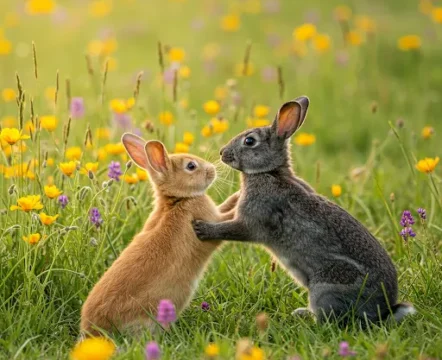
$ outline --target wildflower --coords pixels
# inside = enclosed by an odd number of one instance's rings
[[[213,343],[210,343],[210,344],[206,346],[205,351],[206,356],[210,357],[208,358],[213,358],[219,355],[220,350],[218,345]]]
[[[43,204],[40,201],[40,195],[31,195],[23,197],[22,197],[17,200],[17,205],[12,205],[10,208],[11,211],[20,210],[26,212],[28,212],[32,210],[40,210],[43,208]]]
[[[426,220],[426,210],[423,208],[418,208],[417,211],[421,220],[424,221]]]
[[[204,300],[201,304],[201,309],[206,312],[210,310],[210,306],[209,303],[208,303],[205,301]]]
[[[411,226],[415,223],[414,219],[410,211],[406,210],[405,210],[402,215],[400,222],[400,224],[403,228],[399,234],[403,237],[404,241],[407,241],[408,237],[415,237],[416,235],[413,230]]]
[[[182,78],[184,79],[188,79],[190,77],[191,71],[189,67],[190,66],[181,66],[178,71],[178,75]]]
[[[75,171],[77,166],[76,163],[77,162],[71,161],[67,162],[61,163],[59,165],[60,169],[65,176],[71,177]]]
[[[40,122],[41,128],[46,130],[50,132],[54,131],[56,129],[58,121],[55,116],[41,116],[40,118]]]
[[[57,90],[55,87],[47,87],[44,92],[45,96],[48,101],[54,101]]]
[[[422,130],[421,134],[424,139],[427,139],[431,138],[434,133],[434,128],[429,126],[425,126]]]
[[[111,161],[111,162],[108,167],[108,177],[117,181],[121,180],[119,178],[122,174],[121,168],[121,164],[119,162]]]
[[[210,100],[203,104],[204,111],[210,115],[216,115],[220,110],[220,105],[217,101],[213,100]]]
[[[110,133],[110,129],[106,128],[98,128],[96,131],[96,135],[97,139],[109,139],[111,134]]]
[[[99,163],[97,162],[91,163],[93,162],[88,162],[80,169],[80,173],[84,175],[88,175],[90,171],[91,172],[94,173],[97,171]]]
[[[26,3],[26,11],[27,13],[32,15],[45,14],[49,14],[53,13],[54,10],[56,5],[54,0],[28,0]]]
[[[62,190],[61,192],[55,185],[45,185],[44,187],[44,191],[46,196],[51,199],[53,199],[57,197],[62,194]]]
[[[277,70],[275,67],[271,66],[266,66],[262,69],[261,74],[262,80],[267,83],[276,81],[277,77]]]
[[[331,188],[332,195],[335,197],[340,197],[342,193],[342,189],[340,185],[333,184]]]
[[[54,216],[52,216],[48,215],[43,212],[42,211],[39,215],[40,221],[45,225],[51,225],[54,221],[55,223],[56,219],[60,216],[58,214]]]
[[[234,14],[229,14],[227,15],[226,15],[221,18],[220,25],[222,30],[228,32],[235,32],[239,30],[241,24],[240,22],[240,18],[238,15]]]
[[[270,109],[268,106],[260,105],[256,105],[253,111],[255,116],[259,118],[265,118],[269,113]]]
[[[97,1],[92,1],[89,5],[89,14],[94,17],[103,17],[109,14],[112,10],[112,1],[110,0],[95,0]]]
[[[136,169],[137,179],[138,177],[139,181],[143,181],[147,180],[148,176],[147,171],[144,170],[137,167]]]
[[[123,179],[128,184],[136,184],[139,180],[137,175],[135,174],[126,174]]]
[[[296,145],[303,146],[309,146],[315,143],[316,139],[315,135],[303,132],[302,132],[295,136],[294,141]]]
[[[344,341],[339,344],[339,349],[338,354],[342,357],[355,356],[357,353],[354,351],[350,350],[349,343]]]
[[[352,30],[350,31],[348,31],[345,35],[345,39],[347,43],[354,46],[358,46],[362,44],[363,40],[363,39],[360,33],[356,31]]]
[[[110,102],[110,107],[113,112],[117,114],[121,114],[126,112],[132,108],[134,104],[134,102],[133,98],[127,100],[121,99],[112,99]]]
[[[20,133],[22,132],[15,128],[3,128],[0,132],[0,140],[1,140],[8,143],[9,145],[13,145],[20,140],[25,140],[31,138],[27,135],[23,135]]]
[[[1,119],[1,121],[2,127],[9,128],[11,128],[16,127],[17,123],[17,121],[15,117],[13,116],[6,116]]]
[[[294,29],[293,34],[294,39],[297,41],[304,42],[313,38],[316,34],[316,29],[315,25],[310,23],[306,23]]]
[[[146,344],[145,353],[146,360],[156,360],[160,359],[161,353],[160,347],[159,346],[156,342],[152,341]]]
[[[432,9],[431,13],[433,21],[437,23],[442,23],[442,7],[436,7]]]
[[[189,151],[189,145],[185,144],[187,143],[180,142],[175,144],[175,148],[174,152],[177,153],[188,153]]]
[[[76,146],[77,147],[71,147],[67,149],[65,154],[67,159],[72,160],[78,160],[80,159],[82,154],[82,150],[80,147]]]
[[[173,114],[169,111],[164,111],[159,114],[159,119],[161,123],[167,126],[171,126],[174,121],[174,117]]]
[[[319,53],[324,53],[328,50],[329,50],[331,46],[331,42],[330,37],[326,34],[317,34],[313,39],[313,46],[315,50]]]
[[[250,347],[238,355],[237,358],[240,360],[264,360],[265,356],[264,352],[261,348],[257,347],[253,346],[255,347]]]
[[[212,127],[209,125],[207,125],[203,127],[201,131],[201,135],[204,137],[210,137],[212,134]]]
[[[421,46],[421,38],[417,35],[407,35],[400,38],[399,37],[397,44],[398,48],[402,51],[416,50],[420,48]]]
[[[98,209],[98,208],[93,207],[90,211],[90,216],[89,218],[91,223],[97,227],[98,228],[100,227],[103,222],[103,220],[100,213]]]
[[[416,163],[416,167],[420,172],[427,173],[432,173],[434,170],[440,159],[438,158],[440,157],[437,157],[433,158],[426,158],[422,160],[419,160],[417,164]]]
[[[355,19],[355,24],[358,29],[367,33],[374,33],[376,30],[376,23],[373,19],[368,16],[357,16]]]
[[[0,38],[0,55],[8,55],[12,50],[12,45],[10,41],[5,38],[1,37]]]
[[[220,134],[226,132],[229,128],[229,123],[227,120],[220,118],[222,119],[216,118],[212,118],[210,124],[211,124],[211,128],[214,134]]]
[[[124,131],[127,131],[132,130],[133,127],[131,115],[127,113],[123,113],[119,114],[118,113],[114,113],[112,117],[112,120],[114,124],[115,124]]]
[[[69,201],[67,196],[66,195],[62,195],[60,196],[59,196],[57,200],[63,210],[66,207]]]
[[[190,132],[185,132],[183,135],[183,143],[189,145],[190,147],[194,141],[194,135]]]
[[[165,299],[161,300],[158,306],[157,320],[163,327],[168,328],[170,323],[175,322],[176,320],[176,313],[174,304],[169,300]]]
[[[40,241],[41,237],[42,236],[38,233],[32,233],[34,234],[30,234],[27,236],[23,236],[22,239],[26,242],[33,245],[38,243]]]
[[[11,88],[6,88],[2,90],[2,97],[5,102],[11,102],[15,100],[16,96],[15,90]]]
[[[234,70],[236,76],[250,76],[254,74],[255,72],[255,67],[253,63],[249,62],[247,65],[242,62],[235,65]]]
[[[70,111],[72,118],[76,119],[81,118],[84,116],[85,110],[84,103],[84,99],[81,97],[75,97],[71,99],[70,110]]]
[[[256,322],[258,330],[262,332],[266,331],[267,327],[268,329],[269,322],[268,315],[265,313],[261,313],[256,316]]]
[[[105,145],[104,149],[106,153],[108,153],[112,155],[118,155],[123,154],[125,153],[125,149],[122,143],[118,143],[112,144],[114,143],[110,143],[106,145]]]
[[[249,118],[248,117],[247,122],[248,127],[252,128],[253,127],[262,127],[270,125],[270,121],[267,119],[257,119]]]
[[[93,337],[85,340],[77,344],[71,352],[70,356],[72,360],[107,360],[111,358],[115,351],[115,347],[114,343],[109,340],[102,337]]]
[[[343,5],[341,6],[337,6],[334,10],[334,15],[336,19],[337,20],[341,22],[347,21],[351,18],[352,14],[352,9],[347,6]]]
[[[172,47],[169,51],[168,55],[171,62],[175,62],[179,63],[185,60],[186,54],[184,50],[184,49],[177,47]]]

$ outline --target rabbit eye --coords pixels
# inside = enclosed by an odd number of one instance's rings
[[[244,145],[249,146],[254,146],[256,143],[256,139],[255,139],[252,137],[246,137],[244,140]]]
[[[192,161],[191,161],[187,164],[186,168],[187,170],[194,171],[197,167],[196,163]]]

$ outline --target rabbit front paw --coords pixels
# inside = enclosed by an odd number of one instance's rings
[[[211,240],[213,237],[211,233],[211,229],[212,225],[211,224],[201,220],[197,220],[193,221],[193,228],[197,236],[200,240]]]

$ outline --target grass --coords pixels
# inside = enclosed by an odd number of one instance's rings
[[[35,126],[43,115],[55,115],[59,122],[54,133],[35,129],[24,153],[14,147],[12,157],[4,143],[0,158],[0,359],[63,359],[77,341],[80,309],[90,289],[143,224],[152,206],[150,187],[145,181],[130,185],[122,181],[104,189],[109,161],[120,161],[125,172],[125,155],[100,154],[98,150],[118,141],[124,129],[111,121],[110,99],[133,97],[138,72],[144,71],[135,106],[128,112],[134,125],[146,139],[160,138],[172,152],[186,130],[196,137],[189,151],[215,161],[219,147],[247,126],[246,121],[257,103],[271,107],[270,120],[282,102],[305,93],[311,100],[311,107],[303,131],[316,135],[316,142],[309,146],[293,146],[293,164],[297,174],[313,185],[318,192],[332,198],[331,184],[342,185],[342,195],[334,200],[365,224],[389,252],[398,268],[401,300],[412,301],[419,313],[401,324],[376,327],[363,331],[355,327],[340,329],[333,325],[317,326],[312,319],[296,319],[290,315],[295,308],[307,305],[307,291],[297,285],[278,267],[272,272],[272,259],[262,248],[228,243],[214,257],[190,305],[169,332],[153,335],[147,332],[139,338],[118,335],[114,339],[119,349],[115,359],[143,359],[145,342],[154,338],[161,346],[164,359],[201,359],[209,341],[220,345],[222,359],[234,358],[236,341],[247,336],[265,350],[268,359],[285,359],[294,353],[305,359],[339,358],[337,351],[340,341],[348,341],[359,359],[383,358],[380,349],[386,344],[385,359],[438,358],[442,353],[442,304],[441,285],[442,193],[440,164],[431,175],[418,172],[414,166],[420,158],[440,156],[440,96],[442,89],[440,61],[442,27],[420,12],[414,1],[347,1],[354,14],[369,15],[378,23],[376,33],[359,46],[345,45],[339,24],[333,19],[333,9],[341,3],[313,1],[304,4],[282,0],[280,13],[242,13],[240,30],[228,34],[218,27],[221,16],[230,12],[227,2],[205,1],[113,1],[111,12],[103,17],[91,17],[85,2],[60,1],[56,14],[32,16],[23,13],[18,5],[2,0],[0,6],[5,12],[0,15],[0,34],[13,44],[11,53],[0,57],[0,89],[17,88],[16,71],[26,95],[20,103],[0,101],[0,122],[3,129],[13,117],[18,128],[21,106],[24,125],[31,117],[32,98]],[[301,57],[293,53],[292,29],[318,14],[317,31],[330,35],[332,48],[320,55],[309,45],[308,53]],[[191,74],[189,79],[178,78],[176,84],[161,84],[157,41],[161,42],[165,69],[170,68],[166,46],[183,47]],[[203,103],[214,98],[214,89],[220,86],[227,88],[222,113],[229,123],[228,131],[206,138],[200,131],[212,118],[202,110]],[[93,180],[77,172],[73,178],[64,177],[57,166],[65,159],[65,147],[81,146],[83,150],[81,164],[100,158],[98,171]],[[9,211],[20,196],[42,194],[43,212],[61,215],[50,227],[43,226],[32,213]],[[408,208],[416,218],[418,206],[427,209],[427,222],[414,225],[417,236],[405,243],[399,235],[401,213]],[[238,174],[224,168],[210,193],[218,203],[239,188]],[[84,55],[91,40],[116,39],[117,49],[110,43],[106,56],[90,56],[89,74]],[[43,186],[52,180],[71,200],[65,210],[44,195]],[[69,136],[65,136],[69,117],[68,104],[71,96],[84,98],[86,115],[70,122]],[[420,50],[404,52],[397,49],[397,38],[409,34],[418,34],[423,41]],[[30,169],[35,176],[8,176],[7,167],[39,159]],[[248,42],[253,75],[244,77],[233,70],[243,63]],[[282,78],[264,82],[260,72],[267,66],[282,68]],[[264,334],[257,332],[255,317],[259,312],[267,312],[271,324]],[[99,207],[104,224],[98,230],[87,220],[90,208]],[[158,113],[167,110],[174,114],[175,122],[169,128],[159,122]],[[24,242],[21,237],[37,232],[48,237],[35,246]],[[89,126],[93,137],[92,149],[83,149],[84,138]],[[97,128],[110,128],[110,139],[97,139]],[[420,134],[424,126],[434,127],[434,135],[425,140]],[[280,45],[270,46],[268,36],[280,37]],[[59,83],[56,104],[49,88]],[[47,152],[55,165],[42,166]],[[155,126],[151,134],[144,127],[146,119]],[[210,304],[210,312],[200,310],[202,300]],[[17,27],[11,26],[11,12],[17,14]],[[102,73],[106,57],[110,57],[107,74]],[[227,79],[236,79],[235,87],[226,87]],[[191,29],[200,22],[205,26],[202,30]],[[32,40],[35,44],[36,68],[33,59]],[[241,94],[241,103],[231,100]]]

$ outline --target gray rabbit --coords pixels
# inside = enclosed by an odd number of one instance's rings
[[[242,186],[234,220],[217,223],[194,221],[194,229],[200,240],[220,240],[225,239],[262,244],[275,254],[283,265],[294,278],[309,290],[309,307],[320,323],[332,318],[345,325],[352,315],[363,323],[384,321],[391,315],[399,322],[405,315],[416,312],[411,304],[397,303],[398,287],[397,274],[390,257],[373,235],[358,221],[342,208],[318,194],[305,182],[294,175],[290,163],[289,140],[293,133],[300,128],[306,117],[309,101],[308,97],[300,97],[282,105],[272,125],[248,130],[233,138],[220,152],[224,163],[242,172]],[[310,312],[305,308],[294,310],[294,314],[304,314]]]

